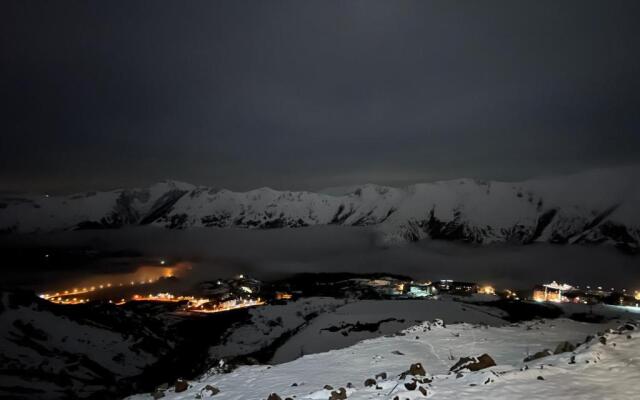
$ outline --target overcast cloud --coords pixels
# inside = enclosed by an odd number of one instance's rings
[[[0,15],[0,189],[6,191],[69,191],[143,185],[167,178],[240,190],[261,186],[292,189],[309,189],[368,182],[395,185],[461,176],[513,180],[640,162],[640,23],[640,1],[303,1],[70,1],[19,1],[4,1]]]

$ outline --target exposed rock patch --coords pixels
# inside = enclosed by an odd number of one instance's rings
[[[450,368],[450,371],[458,373],[465,370],[470,371],[476,371],[491,367],[496,365],[495,360],[487,354],[483,354],[478,357],[463,357],[459,359],[459,361]]]

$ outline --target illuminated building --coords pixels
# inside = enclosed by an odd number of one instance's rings
[[[278,300],[289,300],[293,297],[291,293],[283,292],[276,292],[275,297]]]
[[[487,285],[485,286],[483,286],[479,287],[478,292],[479,294],[494,295],[496,294],[495,289],[494,287]]]
[[[437,292],[434,287],[430,284],[424,284],[411,283],[403,286],[408,287],[407,296],[412,297],[419,298],[432,296],[436,294]]]
[[[533,301],[543,302],[547,301],[556,302],[564,302],[568,301],[567,297],[563,294],[574,289],[573,286],[566,284],[560,284],[554,281],[548,284],[539,285],[534,288],[533,295]]]
[[[464,282],[448,280],[440,280],[440,281],[433,283],[438,292],[445,293],[461,295],[469,295],[478,292],[478,286],[476,283],[468,282]]]

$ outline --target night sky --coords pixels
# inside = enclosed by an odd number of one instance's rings
[[[458,177],[516,180],[640,162],[640,2],[636,1],[291,1],[3,1],[0,10],[0,192],[40,191],[63,192],[146,185],[167,178],[239,190],[263,186],[285,189],[312,189],[369,182],[395,185]]]

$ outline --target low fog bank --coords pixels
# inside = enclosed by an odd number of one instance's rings
[[[495,245],[477,246],[430,240],[387,248],[379,247],[375,230],[367,227],[346,227],[321,226],[315,227],[288,229],[260,230],[206,228],[180,231],[146,227],[137,227],[114,230],[78,231],[24,236],[2,237],[2,247],[33,246],[59,247],[74,246],[85,246],[105,251],[135,250],[147,257],[161,257],[174,260],[188,260],[194,263],[193,273],[189,280],[203,280],[243,273],[267,280],[302,272],[390,272],[407,275],[420,279],[445,279],[468,280],[518,288],[526,288],[541,281],[560,280],[582,285],[602,285],[631,288],[640,288],[640,257],[623,254],[611,246],[567,246],[543,244],[527,245]],[[7,269],[27,273],[29,265],[9,265]],[[88,274],[95,272],[88,268],[73,273]]]

